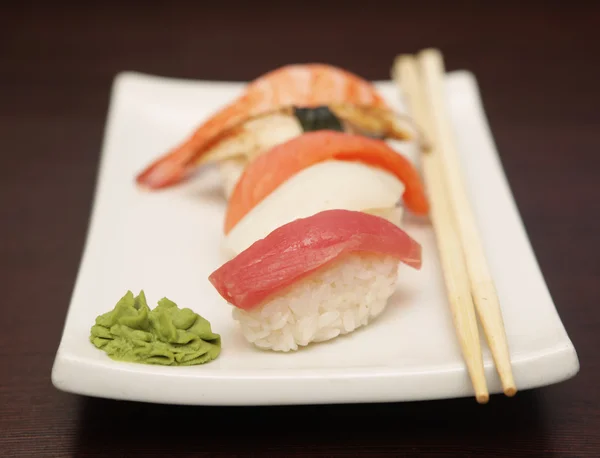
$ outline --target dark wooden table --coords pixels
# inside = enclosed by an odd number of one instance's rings
[[[222,7],[197,1],[178,5],[161,2],[125,6],[49,3],[3,6],[0,12],[0,356],[0,456],[146,456],[428,456],[525,456],[600,457],[600,310],[598,303],[600,215],[600,7],[594,5],[529,2],[527,6],[510,7],[518,2],[478,2],[469,7],[459,2],[361,3],[303,2],[274,7],[227,2]],[[479,406],[471,399],[399,404],[254,408],[191,408],[90,399],[58,392],[50,383],[50,373],[85,239],[112,79],[117,71],[132,70],[183,78],[247,80],[277,66],[294,61],[327,61],[372,78],[386,78],[395,53],[416,51],[427,46],[439,46],[446,54],[448,69],[468,68],[476,74],[505,169],[553,297],[581,360],[581,373],[566,383],[518,394],[516,398],[493,397],[488,406]]]

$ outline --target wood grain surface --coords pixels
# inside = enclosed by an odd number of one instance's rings
[[[519,456],[600,457],[600,309],[598,305],[600,270],[600,9],[598,2],[301,2],[283,2],[276,5],[245,2],[55,2],[14,2],[0,9],[0,415],[0,457],[332,456],[513,457]],[[387,78],[393,57],[400,52],[415,52],[430,45],[443,49],[449,70],[468,69],[475,73],[505,170],[551,293],[580,357],[581,371],[574,379],[557,385],[518,394],[513,400],[495,395],[487,406],[478,406],[473,399],[397,404],[252,408],[199,408],[153,405],[86,398],[59,392],[51,386],[50,375],[86,234],[112,80],[117,72],[131,70],[182,78],[246,80],[288,62],[324,61],[347,68],[369,78]]]

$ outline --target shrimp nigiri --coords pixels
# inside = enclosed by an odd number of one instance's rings
[[[387,108],[387,104],[370,83],[360,77],[340,68],[323,64],[305,64],[303,65],[287,65],[263,75],[249,84],[243,95],[216,113],[205,122],[184,142],[146,167],[136,178],[138,184],[154,189],[166,187],[177,183],[183,179],[193,170],[206,152],[221,139],[222,135],[245,119],[288,105],[300,107],[313,107],[343,102],[358,105]]]
[[[222,187],[226,198],[230,197],[232,191],[243,171],[251,161],[275,146],[307,132],[327,129],[357,134],[380,139],[411,140],[415,135],[415,129],[406,117],[400,116],[389,109],[347,104],[330,104],[332,105],[307,108],[301,108],[294,106],[285,106],[269,112],[253,116],[221,134],[218,141],[209,147],[196,162],[197,167],[211,163],[216,164],[221,176]]]

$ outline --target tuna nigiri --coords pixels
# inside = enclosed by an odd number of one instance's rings
[[[281,226],[212,273],[208,279],[224,299],[234,306],[233,316],[241,325],[242,332],[247,340],[260,348],[282,351],[295,350],[310,343],[328,340],[367,324],[382,312],[389,298],[395,290],[400,262],[416,269],[421,268],[421,246],[399,227],[380,217],[361,212],[342,210],[328,210]]]
[[[292,176],[304,169],[320,162],[334,159],[360,162],[384,169],[395,175],[405,186],[403,197],[407,208],[416,214],[427,214],[429,207],[421,178],[411,162],[393,149],[383,141],[369,138],[363,136],[326,130],[322,130],[303,134],[276,146],[256,159],[247,167],[237,183],[230,198],[225,219],[224,230],[226,234],[253,208],[267,196]]]

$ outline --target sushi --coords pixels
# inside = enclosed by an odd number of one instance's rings
[[[389,110],[389,106],[369,82],[352,73],[340,68],[324,64],[285,65],[269,72],[249,83],[241,96],[220,110],[199,126],[193,134],[166,154],[158,158],[142,170],[136,177],[136,181],[139,185],[149,189],[158,189],[174,185],[187,177],[194,169],[200,165],[205,154],[236,126],[252,117],[270,112],[282,107],[312,108],[337,104],[347,104],[346,113],[354,107],[369,107],[374,110],[379,108]]]
[[[408,118],[404,118],[387,109],[367,106],[356,106],[348,104],[334,104],[334,105],[309,108],[301,108],[293,106],[282,107],[270,112],[249,118],[220,134],[218,140],[198,159],[197,166],[214,163],[218,167],[225,197],[229,198],[233,189],[246,166],[257,157],[274,147],[304,133],[324,129],[357,134],[380,139],[391,139],[405,141],[412,140],[415,136],[414,128]]]
[[[337,160],[363,163],[392,173],[405,187],[402,197],[408,209],[419,215],[426,215],[429,208],[423,185],[419,174],[410,161],[393,149],[383,141],[356,135],[327,130],[322,130],[303,134],[273,148],[256,159],[247,167],[237,183],[230,198],[225,216],[224,231],[226,235],[258,204],[270,194],[292,177],[304,169],[329,160]],[[295,201],[288,204],[294,205]]]
[[[402,223],[403,209],[400,200],[405,188],[402,182],[395,176],[386,170],[358,162],[334,160],[328,160],[308,167],[293,175],[263,199],[242,218],[222,240],[222,253],[228,259],[240,253],[258,240],[266,236],[275,229],[296,219],[310,216],[325,210],[338,209],[361,211],[382,216],[397,225]]]
[[[243,336],[256,347],[276,351],[289,352],[311,343],[327,341],[366,325],[381,313],[395,290],[400,262],[416,269],[421,268],[421,246],[399,227],[383,218],[363,212],[344,210],[329,210],[282,225],[209,275],[209,280],[221,296],[233,306],[233,317],[240,325]]]

